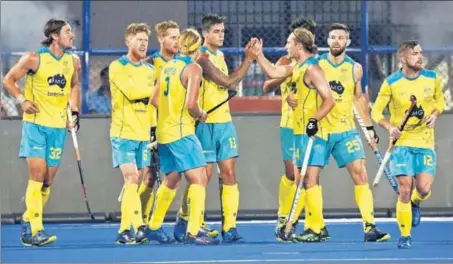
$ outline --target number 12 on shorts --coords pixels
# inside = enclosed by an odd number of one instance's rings
[[[424,165],[429,166],[433,166],[433,159],[431,155],[424,155],[423,158]]]

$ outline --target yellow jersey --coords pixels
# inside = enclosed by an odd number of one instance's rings
[[[23,120],[40,125],[55,128],[65,128],[67,121],[67,111],[68,101],[70,97],[71,89],[71,83],[74,72],[74,57],[68,50],[58,59],[46,46],[37,51],[39,58],[39,65],[37,71],[27,73],[26,82],[24,90],[24,95],[26,99],[36,103],[39,109],[39,113],[31,114],[23,113]]]
[[[403,130],[399,139],[396,144],[398,146],[403,146],[434,149],[434,128],[427,128],[426,121],[433,111],[438,110],[441,114],[445,106],[443,94],[439,78],[435,72],[427,69],[422,69],[418,77],[412,79],[405,77],[402,71],[397,71],[385,79],[380,89],[379,93],[372,110],[372,119],[377,123],[384,118],[383,111],[388,105],[390,113],[390,122],[393,126],[398,127],[411,103],[410,96],[415,95],[417,103],[409,118],[407,123]]]
[[[339,64],[334,64],[329,58],[329,53],[325,53],[319,57],[319,65],[324,71],[335,101],[335,105],[325,118],[327,127],[330,133],[339,133],[348,131],[356,128],[354,118],[353,105],[355,86],[355,80],[353,68],[354,68],[355,61],[348,56]]]
[[[195,120],[190,114],[185,104],[187,92],[187,87],[182,83],[181,76],[185,68],[194,62],[190,57],[177,55],[163,67],[161,74],[159,77],[159,87],[158,114],[157,137],[158,143],[163,144],[167,144],[178,140],[184,137],[195,134]]]
[[[150,133],[151,121],[149,112],[151,106],[150,102],[155,82],[155,71],[154,66],[143,61],[138,64],[132,62],[125,56],[122,57],[112,62],[109,67],[109,75],[112,103],[112,119],[110,131],[110,136],[139,141],[148,141],[150,138]]]
[[[168,62],[163,56],[161,56],[159,52],[156,52],[150,55],[151,64],[155,67],[156,73],[156,78],[154,79],[158,80],[162,69],[164,65]],[[151,126],[153,127],[157,126],[157,112],[156,108],[152,105],[150,105],[150,112],[149,110],[151,121]]]
[[[293,111],[286,101],[286,99],[289,95],[291,91],[292,87],[292,76],[290,76],[280,85],[282,101],[281,112],[281,118],[280,127],[293,129]]]
[[[199,103],[202,108],[206,111],[208,111],[223,101],[227,99],[228,95],[227,88],[220,86],[213,81],[212,80],[203,78],[202,85],[200,92]],[[209,114],[206,123],[224,123],[232,121],[232,118],[230,113],[229,104],[225,103],[220,107],[213,112]],[[201,52],[209,54],[209,60],[219,69],[226,75],[228,75],[228,69],[225,60],[224,55],[219,49],[215,52],[210,51],[206,46],[201,46]]]
[[[296,108],[293,113],[294,133],[295,135],[306,134],[306,128],[308,121],[316,112],[319,108],[322,102],[322,98],[318,93],[315,88],[310,87],[306,84],[304,80],[305,74],[308,68],[312,65],[318,65],[318,60],[314,56],[307,59],[303,62],[295,65],[293,70],[292,81],[296,83],[296,96],[298,103]],[[318,121],[318,127],[319,129],[316,135],[321,138],[327,140],[328,136],[328,131],[326,127],[326,122],[324,117],[323,119]]]

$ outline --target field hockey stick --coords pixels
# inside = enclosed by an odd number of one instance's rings
[[[78,167],[80,179],[83,191],[84,200],[89,214],[92,220],[96,220],[90,208],[87,196],[86,186],[84,182],[83,172],[80,153],[78,145],[78,142],[75,129],[73,125],[73,121],[71,109],[71,104],[69,101],[69,106],[67,109],[68,120],[70,125],[70,131],[72,136],[73,144],[75,151]]]
[[[157,149],[156,149],[153,147],[151,147],[152,159],[151,163],[151,167],[153,168],[156,173],[155,178],[154,180],[157,185],[156,186],[156,190],[158,190],[161,184],[162,184],[160,176],[160,162]],[[153,212],[154,211],[156,195],[154,194],[153,200],[154,198],[153,206],[149,215],[151,218],[151,212]],[[153,142],[157,142],[157,139],[156,141]],[[152,173],[152,172],[153,171],[149,172]]]
[[[384,169],[391,155],[393,148],[396,143],[398,139],[393,139],[388,148],[385,154],[382,162],[380,166],[372,186],[377,186],[384,171]],[[417,101],[416,97],[413,95],[411,95],[410,100],[411,100],[411,104],[404,117],[398,129],[402,132],[407,122],[410,117],[413,110],[416,105]]]
[[[309,138],[301,170],[299,182],[296,191],[291,208],[290,214],[287,222],[284,229],[284,235],[286,239],[289,239],[289,237],[293,224],[294,221],[296,208],[300,198],[301,191],[303,187],[303,184],[304,178],[306,174],[308,166],[308,162],[311,154],[312,148],[314,141],[314,137],[309,137]]]
[[[383,160],[383,158],[381,154],[378,149],[376,144],[372,143],[372,139],[371,139],[365,124],[363,120],[360,116],[358,112],[355,107],[354,107],[353,111],[358,122],[366,139],[374,154],[380,166],[382,164]],[[398,193],[398,183],[397,183],[395,178],[391,176],[390,172],[387,166],[385,166],[384,169],[384,174],[390,184],[396,193]]]
[[[235,90],[228,90],[228,97],[226,99],[215,106],[207,111],[206,113],[209,114],[216,110],[220,107],[226,103],[237,94],[237,91]],[[199,123],[198,119],[195,123],[195,128]]]

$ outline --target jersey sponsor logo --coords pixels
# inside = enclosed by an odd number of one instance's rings
[[[419,106],[415,106],[413,110],[411,112],[409,116],[410,117],[415,117],[419,119],[419,120],[423,119],[424,115],[424,110],[421,105]],[[407,109],[405,112],[407,113]]]
[[[64,75],[65,74],[56,74],[56,75],[49,77],[48,77],[47,81],[49,85],[49,86],[56,85],[62,90],[63,90],[66,85],[67,81]]]
[[[329,83],[331,90],[337,93],[337,94],[341,95],[343,94],[345,89],[344,88],[344,87],[339,80],[338,82],[336,81],[330,81]]]

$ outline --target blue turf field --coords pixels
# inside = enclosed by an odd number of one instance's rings
[[[397,249],[396,244],[399,237],[399,232],[395,222],[378,223],[379,228],[390,233],[392,237],[389,242],[381,243],[362,243],[363,236],[361,224],[357,222],[349,223],[336,223],[328,222],[327,226],[332,238],[328,242],[313,244],[289,244],[277,242],[273,235],[274,223],[243,223],[238,225],[238,230],[247,240],[246,244],[232,245],[204,246],[181,245],[183,244],[165,245],[151,244],[123,246],[114,243],[116,233],[118,228],[117,224],[47,224],[45,229],[59,237],[55,244],[40,248],[23,247],[19,240],[19,225],[2,225],[2,262],[73,262],[122,262],[161,263],[260,263],[267,262],[282,263],[311,262],[335,262],[358,263],[372,262],[376,263],[405,262],[436,262],[453,263],[453,221],[440,220],[424,222],[412,231],[413,243],[412,249],[406,250]],[[164,230],[172,232],[172,226],[166,225]],[[218,224],[212,226],[218,228]]]

